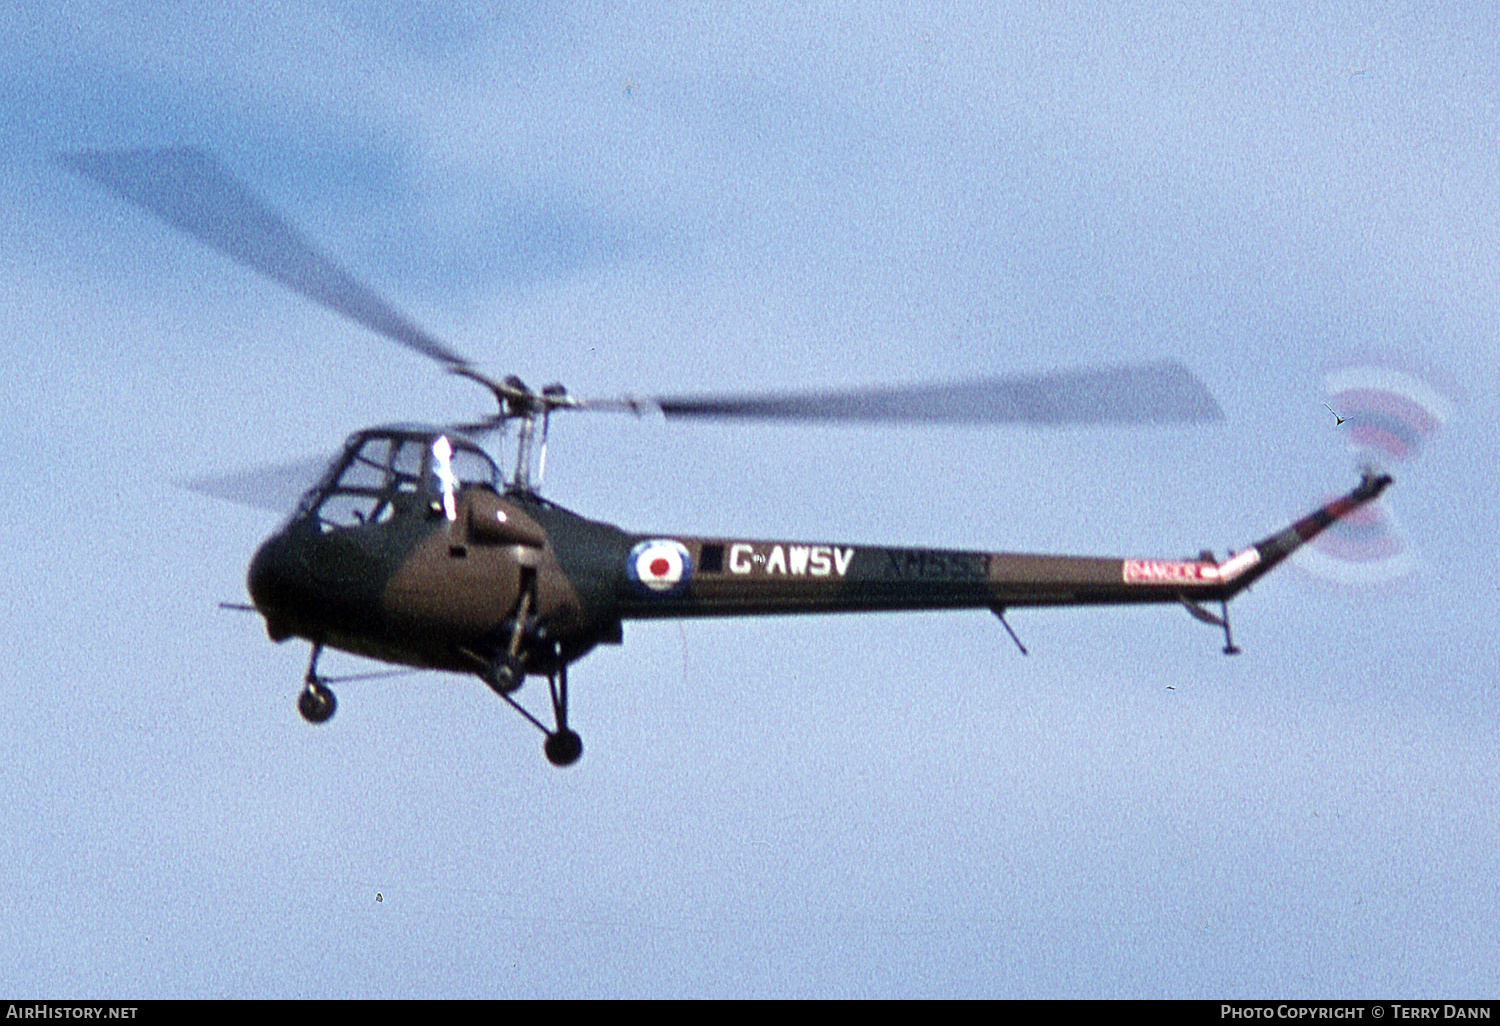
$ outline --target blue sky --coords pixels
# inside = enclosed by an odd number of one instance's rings
[[[1500,320],[1494,17],[1455,9],[1245,4],[1100,13],[1091,5],[535,5],[499,13],[456,5],[302,3],[221,13],[221,5],[29,4],[0,12],[0,311],[9,402],[0,415],[8,635],[0,767],[0,983],[10,994],[130,996],[978,996],[1495,995],[1497,978],[1496,684],[1495,337]],[[342,686],[335,720],[315,730],[294,711],[306,646],[270,644],[255,619],[215,607],[244,597],[244,567],[276,518],[175,488],[173,481],[323,453],[371,422],[472,418],[484,394],[183,239],[47,160],[56,149],[173,144],[207,147],[388,298],[490,370],[591,394],[819,387],[934,380],[1174,356],[1209,384],[1227,415],[1211,428],[1071,431],[688,426],[607,417],[556,423],[546,491],[558,503],[631,529],[1089,554],[1182,556],[1260,539],[1356,480],[1349,449],[1321,405],[1326,368],[1385,357],[1463,386],[1457,418],[1397,474],[1389,499],[1420,572],[1383,588],[1338,587],[1287,567],[1232,607],[1241,657],[1224,659],[1217,635],[1173,609],[1014,612],[1026,659],[988,613],[627,624],[625,643],[575,667],[573,715],[587,751],[566,773],[544,763],[538,737],[476,681],[434,675]]]

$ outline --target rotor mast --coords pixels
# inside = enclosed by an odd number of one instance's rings
[[[574,409],[583,408],[584,404],[570,395],[561,383],[548,384],[539,393],[532,390],[518,377],[512,374],[499,382],[466,364],[451,366],[451,371],[485,386],[493,393],[499,406],[498,413],[481,422],[462,426],[461,430],[476,434],[499,430],[502,437],[510,421],[517,421],[516,456],[513,475],[506,489],[525,493],[534,493],[540,488],[545,473],[550,417],[553,410],[559,408]]]

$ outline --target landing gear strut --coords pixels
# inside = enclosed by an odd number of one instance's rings
[[[583,746],[580,736],[567,727],[567,665],[561,664],[556,675],[549,677],[549,690],[552,701],[557,729],[549,734],[544,745],[544,753],[552,764],[560,767],[573,764],[581,756]]]
[[[1222,651],[1227,656],[1238,655],[1242,650],[1233,643],[1227,608],[1227,601],[1221,601],[1222,620],[1225,639],[1225,645]]]
[[[1216,616],[1185,595],[1179,594],[1178,599],[1191,615],[1202,622],[1219,627],[1223,630],[1225,639],[1223,654],[1230,656],[1240,654],[1241,649],[1234,644],[1230,627],[1226,600],[1221,600],[1221,614]]]
[[[323,646],[319,644],[314,644],[309,665],[304,680],[305,686],[298,699],[298,709],[303,718],[311,723],[318,724],[325,722],[335,713],[337,705],[336,698],[332,691],[316,673],[316,665]]]
[[[549,696],[552,705],[555,728],[550,730],[536,717],[518,703],[512,695],[514,688],[505,689],[496,682],[493,671],[485,678],[494,690],[523,717],[545,735],[544,752],[549,762],[559,767],[572,765],[580,758],[583,748],[582,739],[567,724],[568,701],[567,678],[567,666],[554,645],[555,671],[548,675]],[[496,666],[503,664],[498,660]]]
[[[505,649],[498,653],[489,667],[486,676],[486,682],[504,698],[522,687],[526,674],[525,663],[520,653],[532,597],[531,589],[523,588],[514,617],[514,627]]]

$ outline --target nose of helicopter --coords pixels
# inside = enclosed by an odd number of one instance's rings
[[[247,578],[247,586],[255,607],[265,617],[268,633],[273,640],[280,641],[291,635],[291,631],[285,624],[289,613],[295,606],[297,598],[297,576],[290,565],[291,558],[285,538],[280,533],[267,539],[257,550],[251,562]]]

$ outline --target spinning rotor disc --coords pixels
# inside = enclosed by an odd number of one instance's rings
[[[1174,360],[937,384],[747,395],[629,396],[589,399],[574,397],[558,384],[536,393],[514,376],[500,380],[482,373],[468,358],[421,327],[322,252],[277,211],[208,154],[190,147],[129,150],[100,150],[58,154],[57,160],[193,238],[387,339],[432,359],[449,371],[486,386],[497,399],[498,413],[456,429],[481,434],[515,420],[523,422],[522,447],[531,445],[531,423],[541,417],[543,438],[550,413],[560,409],[660,414],[668,419],[975,424],[1081,425],[1190,423],[1222,420],[1224,414],[1210,393],[1187,369]]]

